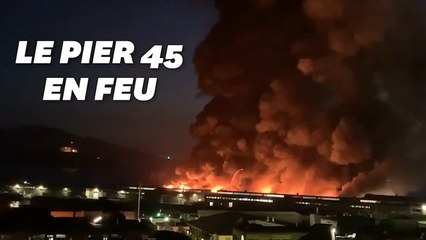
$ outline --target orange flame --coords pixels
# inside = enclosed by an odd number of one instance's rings
[[[211,190],[212,193],[215,193],[223,189],[223,187],[221,186],[215,186],[217,187],[213,187]]]
[[[261,192],[264,193],[271,193],[272,191],[272,187],[270,186],[266,186],[262,188]]]

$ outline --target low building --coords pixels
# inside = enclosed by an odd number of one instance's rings
[[[236,223],[243,215],[243,213],[237,212],[225,212],[221,213],[199,218],[200,219],[188,222],[189,228],[189,236],[194,240],[233,240],[233,228]]]
[[[297,240],[306,234],[308,230],[309,226],[301,226],[289,225],[272,222],[257,220],[249,220],[243,218],[241,222],[234,226],[233,233],[234,239],[243,240],[268,240],[272,239],[277,240]]]
[[[199,219],[188,223],[189,227],[189,236],[194,240],[267,240],[271,239],[282,240],[296,240],[305,235],[310,225],[298,225],[288,222],[279,221],[272,217],[266,217],[257,215],[250,215],[240,212],[224,212],[216,214],[202,217]]]

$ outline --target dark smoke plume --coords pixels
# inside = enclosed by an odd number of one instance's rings
[[[194,60],[199,77],[199,87],[202,93],[211,95],[212,99],[198,116],[191,129],[198,142],[185,166],[180,167],[175,171],[181,179],[190,186],[271,192],[336,195],[360,195],[367,192],[402,194],[417,190],[422,186],[426,156],[425,112],[426,90],[426,23],[424,15],[426,4],[418,0],[217,0],[216,5],[220,13],[220,20],[197,49]]]

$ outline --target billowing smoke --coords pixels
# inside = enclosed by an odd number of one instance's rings
[[[186,164],[176,170],[179,179],[191,187],[307,194],[340,195],[359,195],[369,192],[403,194],[420,189],[424,178],[426,151],[426,137],[424,125],[426,109],[426,20],[423,16],[426,6],[421,0],[230,0],[217,0],[216,5],[220,13],[220,19],[205,40],[199,45],[194,58],[201,92],[213,97],[191,127],[192,134],[199,140]]]

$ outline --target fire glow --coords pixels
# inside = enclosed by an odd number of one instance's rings
[[[221,190],[223,190],[225,189],[221,186],[214,186],[210,188],[199,188],[195,186],[189,186],[185,184],[187,183],[176,183],[178,184],[173,184],[163,185],[164,188],[169,189],[175,189],[180,191],[193,190],[195,189],[200,190],[208,190],[212,192],[213,193],[215,193]]]

